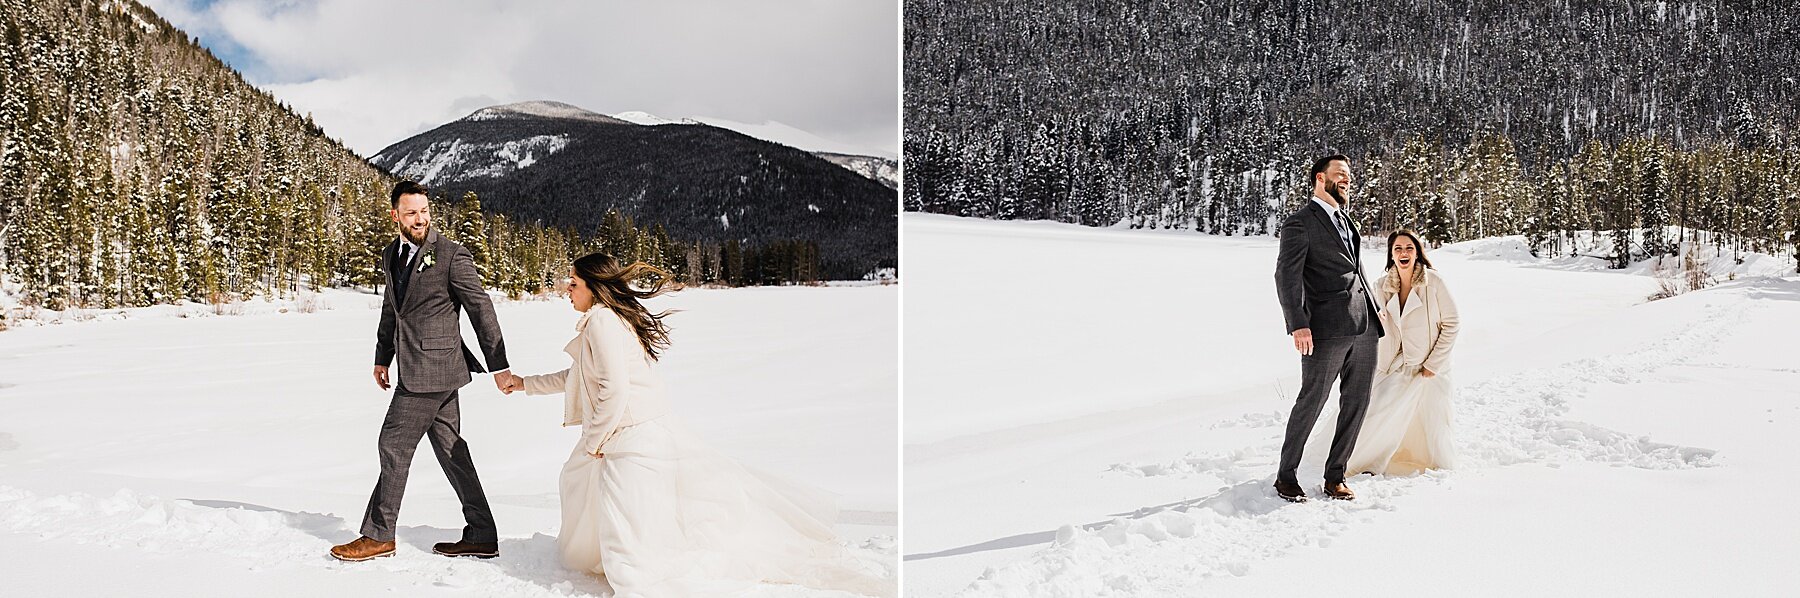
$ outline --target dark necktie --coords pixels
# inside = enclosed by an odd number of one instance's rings
[[[398,293],[400,297],[404,297],[412,270],[410,266],[411,258],[413,252],[408,245],[402,244],[399,254],[400,258],[397,265],[396,276],[396,284]]]

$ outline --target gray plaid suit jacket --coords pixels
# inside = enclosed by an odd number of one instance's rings
[[[1285,219],[1279,230],[1279,248],[1275,278],[1277,294],[1289,335],[1299,328],[1310,328],[1315,339],[1353,337],[1361,334],[1370,326],[1374,326],[1378,335],[1385,334],[1377,315],[1380,309],[1375,302],[1361,267],[1359,242],[1347,248],[1323,207],[1308,198],[1298,210]],[[1349,224],[1353,240],[1361,238],[1352,220]]]
[[[382,253],[381,266],[387,281],[377,335],[375,365],[387,366],[398,357],[397,381],[409,392],[430,393],[454,390],[471,382],[471,372],[501,371],[509,368],[502,335],[491,301],[486,294],[469,250],[439,235],[435,227],[428,230],[427,238],[406,267],[413,269],[404,296],[397,296],[394,263],[398,258],[399,240],[392,241]],[[466,309],[486,359],[486,368],[461,341],[459,316]],[[432,265],[423,264],[426,255],[434,256]]]

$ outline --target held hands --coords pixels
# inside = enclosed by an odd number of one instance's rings
[[[523,378],[512,374],[509,370],[496,373],[494,377],[497,388],[505,394],[510,394],[514,391],[523,389]],[[377,385],[384,390],[390,390],[389,367],[376,364],[373,368],[373,376]]]
[[[1301,355],[1311,355],[1314,348],[1314,344],[1312,334],[1309,328],[1302,328],[1294,330],[1292,334],[1295,348]]]
[[[1436,376],[1436,374],[1428,368],[1421,367],[1419,371],[1419,376],[1426,378],[1432,378]]]
[[[494,377],[497,389],[508,395],[515,391],[523,389],[523,379],[507,370],[495,374]]]

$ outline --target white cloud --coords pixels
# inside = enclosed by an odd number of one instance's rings
[[[829,0],[645,2],[511,2],[472,0],[420,3],[320,0],[306,2],[151,0],[149,6],[209,45],[235,44],[245,53],[246,77],[317,121],[326,131],[366,156],[404,138],[492,104],[541,99],[562,101],[602,113],[640,110],[674,118],[701,115],[745,123],[782,122],[851,150],[891,156],[898,154],[898,0]]]
[[[806,131],[779,122],[767,121],[760,123],[745,123],[709,116],[695,116],[690,119],[710,125],[732,130],[754,137],[809,151],[874,155],[891,158],[898,158],[895,154],[871,151],[864,147],[823,138]]]

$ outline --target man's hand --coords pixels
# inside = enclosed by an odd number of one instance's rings
[[[381,389],[386,390],[390,389],[388,370],[388,366],[379,365],[375,365],[373,371],[373,375],[376,383]]]
[[[1433,378],[1436,374],[1428,368],[1420,367],[1419,375],[1425,378]]]
[[[522,379],[517,376],[511,374],[509,369],[494,374],[494,379],[497,389],[505,394],[509,395],[515,390],[522,388]]]
[[[1314,344],[1310,328],[1301,328],[1295,330],[1292,334],[1295,347],[1298,352],[1303,355],[1311,355],[1314,348]]]

